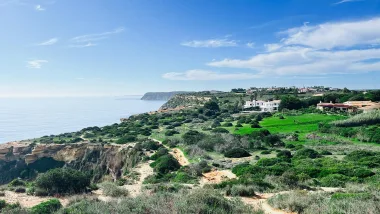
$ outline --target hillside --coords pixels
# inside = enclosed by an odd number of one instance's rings
[[[174,96],[178,94],[184,94],[189,93],[191,92],[181,91],[174,91],[172,92],[149,92],[145,93],[141,100],[162,100],[166,101],[168,100]]]

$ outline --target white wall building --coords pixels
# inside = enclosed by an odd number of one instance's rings
[[[261,111],[266,112],[271,112],[278,111],[278,108],[281,102],[281,100],[267,101],[267,102],[260,100],[255,100],[251,101],[246,101],[246,103],[244,106],[244,108],[260,107]]]

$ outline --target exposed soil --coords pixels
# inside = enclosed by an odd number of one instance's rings
[[[225,180],[236,178],[236,175],[234,174],[229,170],[224,170],[218,171],[220,170],[216,170],[206,173],[204,173],[203,176],[200,181],[200,185],[202,186],[206,184],[216,184],[221,182]]]
[[[190,163],[181,150],[177,148],[173,148],[169,153],[176,159],[177,159],[177,160],[181,166],[186,166],[190,164]]]
[[[10,191],[4,191],[6,196],[0,197],[0,200],[5,200],[6,202],[11,204],[18,203],[22,206],[20,207],[30,208],[48,200],[52,199],[54,197],[41,197],[28,195],[25,193],[17,193]],[[69,200],[68,198],[58,198],[63,206],[65,206],[68,204]]]

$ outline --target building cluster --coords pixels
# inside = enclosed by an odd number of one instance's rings
[[[248,94],[252,94],[256,92],[265,92],[269,93],[284,92],[289,92],[308,93],[318,93],[329,91],[337,91],[341,89],[335,88],[321,86],[305,87],[294,87],[296,86],[290,87],[279,87],[273,86],[275,87],[271,87],[261,88],[253,87],[246,89],[246,93]]]
[[[370,101],[346,101],[348,102],[340,103],[335,103],[329,102],[331,103],[323,103],[321,102],[317,104],[317,109],[321,110],[322,111],[330,110],[334,110],[350,112],[355,112],[359,110],[359,111],[368,112],[374,110],[380,109],[380,103],[378,103]]]
[[[265,112],[273,112],[278,111],[279,106],[281,102],[281,100],[266,101],[258,100],[254,100],[252,101],[246,101],[246,104],[244,105],[244,109],[255,108],[255,107],[260,109],[260,111]]]

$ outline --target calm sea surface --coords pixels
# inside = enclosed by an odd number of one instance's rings
[[[0,99],[0,143],[10,142],[11,141],[29,139],[46,135],[77,131],[83,128],[91,126],[104,126],[120,122],[120,118],[129,116],[134,114],[157,110],[165,101],[144,101],[140,100],[140,96],[131,96],[121,98],[10,98]]]

